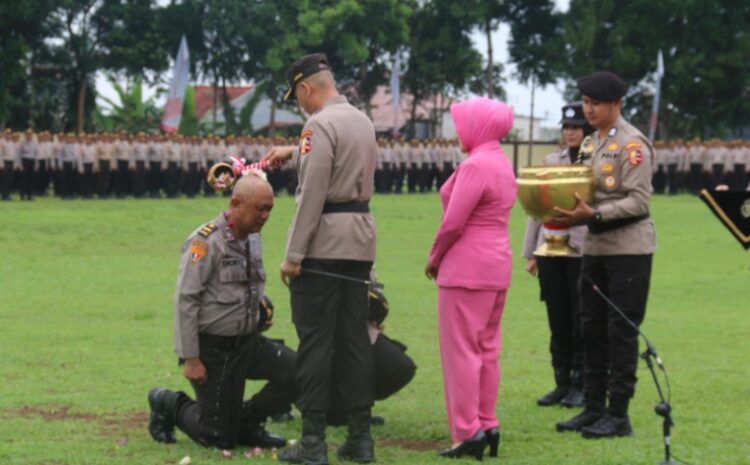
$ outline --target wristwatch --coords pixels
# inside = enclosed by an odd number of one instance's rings
[[[599,210],[597,209],[594,210],[593,222],[596,223],[600,223],[602,220],[602,216]]]

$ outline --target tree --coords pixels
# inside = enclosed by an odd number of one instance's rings
[[[70,61],[70,69],[76,88],[76,129],[79,133],[84,131],[88,91],[92,87],[92,80],[95,73],[100,67],[102,55],[101,43],[93,19],[96,14],[103,4],[102,0],[60,0],[58,8],[52,13],[52,17],[58,27],[59,34],[57,38],[61,40],[63,44],[62,48],[68,53]],[[87,108],[93,108],[90,104]]]
[[[482,76],[482,58],[478,51],[474,49],[468,33],[473,20],[472,15],[459,5],[447,0],[435,0],[421,6],[413,15],[410,22],[411,34],[408,61],[408,68],[403,78],[404,87],[413,95],[411,114],[411,121],[415,122],[417,105],[428,98],[432,98],[434,104],[438,107],[433,118],[433,126],[437,125],[442,114],[456,98],[471,91],[480,92],[484,90],[484,80]],[[415,134],[412,124],[411,135]]]
[[[618,73],[631,87],[626,100],[626,115],[645,129],[647,123],[652,87],[651,77],[656,67],[656,56],[660,47],[664,52],[665,74],[662,84],[661,114],[663,133],[681,137],[706,137],[726,135],[733,129],[741,128],[750,118],[750,37],[746,32],[750,27],[750,3],[737,0],[698,0],[687,2],[676,0],[653,2],[646,0],[572,0],[564,21],[567,50],[566,74],[573,79],[598,69],[607,69]]]
[[[156,105],[155,101],[158,95],[153,96],[148,99],[143,99],[143,88],[141,78],[136,78],[127,88],[120,85],[112,75],[107,78],[118,95],[119,103],[105,97],[100,97],[109,105],[108,112],[104,113],[104,109],[98,108],[95,115],[96,129],[100,130],[109,130],[124,131],[129,133],[154,131],[158,128],[160,112]]]
[[[33,64],[33,51],[43,46],[44,39],[50,32],[49,12],[57,5],[57,0],[40,0],[32,2],[0,2],[0,130],[9,123],[18,128],[29,124],[28,93],[27,78]]]

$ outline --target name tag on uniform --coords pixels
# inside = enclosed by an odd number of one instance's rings
[[[234,266],[239,264],[239,260],[237,259],[223,259],[222,262],[222,266]]]

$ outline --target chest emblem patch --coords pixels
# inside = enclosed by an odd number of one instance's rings
[[[619,149],[619,147],[617,143],[616,142],[612,142],[608,145],[607,149],[610,151],[615,151]]]
[[[615,166],[611,163],[604,163],[601,168],[601,172],[604,174],[612,174],[614,171]]]
[[[607,189],[614,189],[617,185],[617,181],[615,177],[613,176],[608,176],[604,178],[604,184]]]

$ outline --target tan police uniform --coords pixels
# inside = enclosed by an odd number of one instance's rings
[[[652,254],[655,249],[655,234],[653,221],[649,218],[649,209],[651,193],[651,168],[653,160],[653,149],[647,138],[621,117],[606,137],[600,140],[596,131],[582,145],[582,151],[590,152],[596,183],[594,206],[601,215],[601,222],[595,228],[611,230],[604,233],[587,235],[584,245],[584,254],[597,256],[604,255],[629,255]],[[611,228],[628,222],[632,223],[621,227]]]
[[[363,261],[374,261],[376,236],[374,219],[368,211],[326,213],[326,208],[337,210],[337,205],[366,204],[373,194],[373,176],[377,155],[374,128],[365,115],[348,103],[345,96],[337,96],[328,101],[325,108],[308,120],[300,136],[300,145],[294,156],[297,160],[299,183],[295,198],[297,210],[289,232],[286,255],[291,262],[300,263],[306,258],[358,260]]]
[[[286,254],[288,261],[302,264],[303,270],[318,270],[367,281],[375,257],[376,239],[375,223],[367,205],[373,193],[373,181],[378,149],[373,125],[369,118],[350,104],[344,96],[331,97],[319,112],[311,116],[302,130],[298,149],[294,155],[299,181],[296,196],[297,210],[289,231]],[[290,283],[293,318],[299,338],[297,376],[301,391],[296,403],[302,412],[322,412],[330,409],[334,391],[338,391],[342,405],[346,410],[368,408],[373,404],[373,389],[374,365],[365,322],[367,307],[367,285],[304,272]],[[333,357],[334,351],[342,351],[343,356]]]

